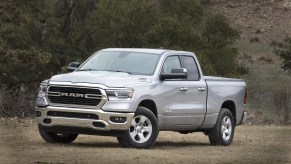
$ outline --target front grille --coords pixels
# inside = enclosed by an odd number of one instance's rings
[[[74,118],[87,119],[92,119],[97,120],[99,119],[98,115],[87,113],[83,113],[69,112],[65,112],[53,111],[49,111],[48,113],[47,111],[47,116],[60,117]]]
[[[48,98],[50,102],[50,103],[67,104],[78,105],[97,106],[100,102],[102,98],[102,95],[100,90],[99,89],[91,88],[82,88],[70,87],[54,86],[50,86],[48,89]]]

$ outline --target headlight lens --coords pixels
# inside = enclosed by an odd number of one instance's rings
[[[49,104],[48,103],[45,97],[47,90],[47,85],[42,83],[41,82],[38,95],[36,103],[37,108],[38,107],[45,107]]]
[[[110,89],[106,90],[106,93],[108,97],[109,101],[117,101],[121,100],[130,101],[133,97],[133,89],[129,88],[125,89]]]
[[[42,97],[38,97],[37,99],[36,106],[39,107],[45,107],[48,105],[48,101],[47,103],[46,98]]]
[[[41,84],[39,90],[38,97],[45,97],[46,92],[47,90],[47,85],[45,85]]]

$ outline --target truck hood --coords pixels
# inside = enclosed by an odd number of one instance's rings
[[[105,85],[108,87],[124,87],[128,85],[133,85],[145,83],[150,83],[151,81],[150,77],[149,76],[139,75],[131,75],[126,73],[118,72],[95,71],[83,71],[81,72],[75,72],[64,74],[57,75],[53,76],[50,80],[52,82],[63,82],[80,83],[101,84]]]

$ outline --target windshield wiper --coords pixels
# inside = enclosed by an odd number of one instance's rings
[[[82,70],[77,70],[80,71],[99,71],[95,69],[80,69]]]
[[[123,71],[117,70],[104,70],[90,69],[82,69],[77,71],[102,71],[115,72],[120,72],[129,74],[133,74],[130,72]]]
[[[120,72],[124,73],[133,74],[130,72],[122,71],[118,70],[101,70],[103,71],[116,72]]]

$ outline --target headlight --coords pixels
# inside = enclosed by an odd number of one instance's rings
[[[129,88],[125,89],[121,88],[123,89],[110,89],[106,90],[106,93],[108,97],[109,101],[116,101],[123,100],[130,101],[132,99],[133,95],[133,89]]]
[[[47,91],[47,85],[45,85],[41,84],[39,90],[38,97],[45,97],[45,95]]]
[[[42,97],[38,97],[37,99],[36,106],[39,107],[45,107],[48,105],[48,101],[47,103],[46,98]]]
[[[37,99],[36,104],[37,107],[45,107],[49,104],[48,103],[45,96],[46,96],[47,91],[47,87],[48,87],[47,83],[44,83],[47,81],[45,81],[41,83],[40,86]]]

